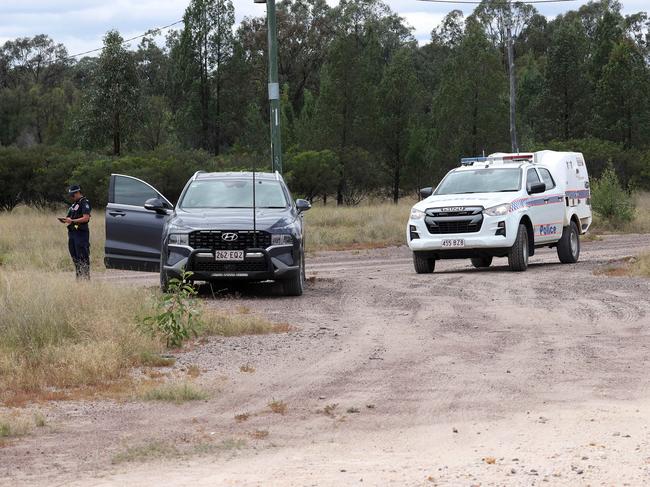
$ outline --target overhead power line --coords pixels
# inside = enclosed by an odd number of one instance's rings
[[[142,34],[132,37],[123,41],[122,44],[123,45],[151,34],[154,34],[178,24],[183,22],[183,18],[167,25],[153,29],[151,29]],[[55,61],[65,61],[96,52],[101,51],[103,47],[98,48],[82,52],[68,56],[64,58],[58,59]]]

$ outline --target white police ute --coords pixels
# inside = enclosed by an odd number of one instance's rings
[[[587,231],[592,221],[588,174],[583,154],[575,152],[558,152],[547,150],[533,153],[506,154],[497,153],[484,157],[462,158],[460,167],[450,171],[435,189],[429,187],[421,190],[423,200],[413,206],[406,230],[407,242],[413,253],[414,268],[417,273],[430,273],[434,271],[436,260],[469,258],[476,268],[490,267],[494,257],[507,257],[510,270],[523,271],[527,269],[529,257],[540,247],[555,247],[561,263],[574,263],[578,261],[580,250],[580,235]]]

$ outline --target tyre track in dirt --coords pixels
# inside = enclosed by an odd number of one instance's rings
[[[622,468],[628,468],[630,485],[641,485],[647,473],[639,450],[650,441],[645,435],[609,449],[606,460],[582,452],[591,441],[612,443],[612,434],[639,422],[638,412],[650,411],[650,379],[647,375],[650,341],[648,280],[593,274],[598,267],[650,248],[649,235],[623,235],[584,244],[578,265],[559,265],[554,250],[539,249],[526,273],[507,272],[505,259],[495,259],[493,268],[474,270],[467,261],[439,261],[434,275],[415,275],[407,248],[317,253],[308,260],[309,289],[301,299],[278,297],[265,285],[205,298],[208,306],[229,310],[242,305],[274,321],[288,321],[298,329],[285,335],[211,339],[178,356],[177,369],[194,363],[204,371],[199,381],[216,392],[208,402],[178,406],[146,403],[54,403],[48,412],[58,432],[29,438],[0,450],[0,476],[15,485],[65,483],[84,485],[130,484],[135,485],[348,485],[364,480],[364,485],[423,485],[430,474],[440,485],[465,485],[480,481],[484,485],[536,485],[546,474],[554,485],[576,485],[575,455],[591,457],[579,482],[620,481]],[[110,466],[110,458],[125,447],[156,438],[185,442],[208,430],[218,439],[245,437],[254,429],[269,430],[268,440],[249,440],[249,447],[241,452],[192,459],[173,465],[164,462],[134,466]],[[105,279],[118,284],[156,286],[157,275],[107,271]],[[270,414],[266,405],[272,399],[284,400],[288,407],[287,415]],[[504,457],[502,469],[481,460],[489,451]],[[539,475],[524,475],[511,458],[519,457]],[[252,413],[248,421],[239,425],[232,416],[245,411]],[[254,374],[241,374],[237,368],[246,363],[257,368]],[[327,405],[338,404],[329,416],[321,411]],[[551,477],[555,469],[563,476]]]

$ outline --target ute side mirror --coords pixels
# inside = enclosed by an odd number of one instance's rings
[[[304,199],[297,199],[295,203],[297,208],[298,212],[303,212],[308,211],[311,207],[311,206],[310,202]]]
[[[151,198],[146,200],[143,207],[147,210],[154,211],[159,214],[167,214],[168,207],[169,205],[160,198]]]
[[[421,189],[420,190],[420,195],[424,200],[433,194],[433,188],[431,187],[426,187]]]
[[[539,182],[530,185],[528,191],[529,194],[535,194],[542,193],[546,191],[546,184],[543,182]]]

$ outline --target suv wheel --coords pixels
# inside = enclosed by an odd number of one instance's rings
[[[580,252],[580,241],[578,228],[575,222],[571,221],[570,225],[563,228],[563,233],[557,245],[557,252],[560,262],[565,263],[575,263],[578,261]]]
[[[515,242],[509,251],[508,256],[508,261],[510,270],[515,271],[525,271],[528,266],[529,249],[528,240],[528,234],[526,226],[523,224],[519,224],[517,235]]]
[[[413,252],[413,261],[415,270],[417,274],[433,273],[435,268],[435,259],[428,257],[424,254],[419,252]]]
[[[304,252],[301,256],[300,265],[300,269],[296,276],[286,280],[282,281],[283,294],[286,296],[300,296],[303,294],[305,282],[305,265]]]
[[[168,291],[169,285],[169,277],[167,273],[163,270],[161,270],[160,273],[160,287],[162,292],[165,293]]]
[[[486,268],[490,266],[492,262],[493,258],[490,256],[486,256],[488,257],[483,257],[471,258],[471,262],[474,267],[477,268]]]

